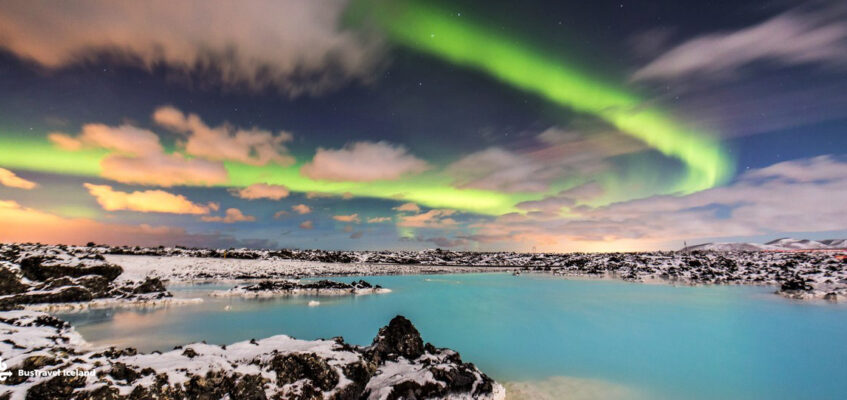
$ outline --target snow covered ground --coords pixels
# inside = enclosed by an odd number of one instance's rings
[[[365,347],[348,345],[341,339],[306,341],[280,335],[260,340],[243,341],[226,346],[192,343],[165,353],[139,354],[132,348],[94,349],[67,324],[47,314],[27,310],[0,312],[0,353],[5,361],[4,372],[9,372],[0,389],[0,398],[15,400],[34,399],[137,399],[155,398],[264,399],[354,399],[425,398],[503,400],[505,393],[504,388],[486,376],[472,364],[464,363],[455,351],[424,345],[419,333],[407,319],[398,316],[379,332],[372,345]]]
[[[375,275],[464,273],[502,271],[512,270],[507,267],[492,268],[487,267],[438,266],[416,264],[406,265],[391,264],[335,263],[271,258],[264,259],[204,258],[200,257],[172,256],[107,255],[105,260],[123,267],[125,272],[118,279],[138,280],[148,276],[162,278],[172,282],[211,281],[232,281],[248,279],[279,279],[317,277]]]

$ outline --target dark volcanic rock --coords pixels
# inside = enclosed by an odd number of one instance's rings
[[[358,289],[372,289],[376,287],[363,280],[356,281],[349,284],[345,283],[323,279],[313,282],[308,282],[304,283],[288,280],[264,280],[258,283],[238,287],[241,289],[250,292],[262,292],[266,291],[273,292],[284,292],[298,290],[349,290],[351,293]]]
[[[107,263],[100,253],[87,253],[78,249],[71,250],[66,246],[22,245],[28,249],[24,252],[19,245],[0,244],[0,257],[4,263],[0,268],[0,304],[0,310],[21,309],[24,305],[35,304],[62,303],[76,303],[107,298],[144,301],[160,299],[172,296],[159,278],[148,278],[141,283],[123,282],[119,288],[115,280],[124,270],[119,266]]]
[[[0,300],[0,306],[4,309],[12,309],[15,305],[26,304],[34,304],[57,303],[74,302],[89,301],[94,298],[90,291],[84,287],[76,286],[68,286],[53,291],[43,292],[30,292],[16,295]]]
[[[29,287],[22,283],[19,276],[13,271],[7,268],[0,266],[0,295],[14,294],[23,292]]]
[[[20,261],[21,270],[26,278],[37,281],[45,281],[51,278],[72,277],[81,277],[87,275],[100,275],[111,281],[118,277],[124,271],[120,266],[108,264],[89,266],[46,265],[43,264],[48,260],[41,257],[29,257]]]
[[[83,387],[86,381],[85,377],[79,376],[64,376],[60,375],[43,382],[37,384],[30,388],[26,395],[26,400],[55,400],[72,399],[74,390]]]
[[[329,366],[325,360],[312,353],[307,354],[295,353],[293,354],[279,355],[273,358],[270,363],[271,369],[276,372],[278,381],[288,384],[303,379],[307,379],[324,391],[330,390],[338,383],[339,377],[337,373]]]
[[[399,355],[409,360],[414,360],[421,356],[424,352],[424,343],[418,331],[409,320],[402,316],[397,316],[390,321],[388,326],[381,328],[371,347],[371,353],[372,361],[379,363],[385,360],[396,360]]]
[[[186,346],[182,353],[187,358],[208,357],[210,368],[201,373],[179,365],[169,365],[167,371],[155,369],[160,363],[155,355],[136,354],[134,349],[118,350],[113,348],[101,353],[86,353],[63,347],[72,331],[68,325],[45,314],[17,314],[13,318],[0,319],[0,323],[23,327],[55,326],[55,331],[32,331],[43,340],[51,340],[58,345],[48,350],[51,356],[41,353],[46,349],[31,349],[32,354],[16,369],[76,369],[94,371],[87,379],[83,376],[31,377],[7,382],[10,396],[34,399],[115,400],[168,399],[233,399],[264,400],[268,398],[292,400],[362,400],[379,392],[380,398],[397,399],[439,399],[454,395],[463,398],[491,399],[497,385],[470,363],[463,363],[458,353],[423,343],[416,328],[404,317],[398,316],[380,330],[371,347],[351,346],[339,338],[317,344],[321,350],[314,352],[298,352],[284,346],[267,346],[267,342],[258,341],[255,345],[266,346],[262,352],[246,357],[244,352],[238,351],[234,354],[221,353],[215,348],[211,353],[208,346]],[[255,366],[277,375],[270,379],[259,374],[245,375],[243,366]],[[324,396],[325,392],[333,392],[332,396]],[[303,348],[301,342],[293,348]],[[0,332],[9,331],[5,325]]]
[[[784,281],[781,286],[780,290],[784,292],[793,291],[805,291],[812,290],[812,287],[806,283],[805,279],[795,277],[791,279]]]
[[[153,278],[147,277],[143,282],[133,289],[133,294],[144,294],[149,293],[162,292],[167,291],[162,281],[158,278]]]

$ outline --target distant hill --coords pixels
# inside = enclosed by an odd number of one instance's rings
[[[763,244],[738,242],[734,243],[707,243],[685,247],[682,251],[693,251],[697,250],[710,251],[781,251],[804,250],[830,250],[847,249],[847,239],[830,239],[817,241],[805,239],[781,238]]]

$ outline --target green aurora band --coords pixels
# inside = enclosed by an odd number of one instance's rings
[[[312,180],[300,174],[301,164],[286,166],[273,165],[255,166],[232,162],[225,162],[230,182],[221,186],[247,186],[254,183],[264,183],[284,185],[294,192],[315,192],[340,196],[347,193],[360,197],[369,197],[416,203],[435,208],[449,208],[487,215],[499,215],[515,211],[514,205],[522,201],[539,199],[543,194],[513,193],[502,193],[493,191],[453,188],[449,177],[436,173],[427,173],[396,181],[352,182],[336,182]],[[19,135],[5,136],[0,134],[0,166],[15,169],[99,178],[101,174],[101,161],[110,152],[103,150],[64,151],[58,148],[44,138],[30,137]]]
[[[687,129],[659,110],[646,107],[643,100],[592,78],[587,74],[551,56],[493,30],[485,28],[451,12],[419,1],[403,0],[356,0],[348,11],[348,22],[355,26],[373,26],[384,32],[393,42],[439,58],[454,64],[481,71],[505,83],[540,96],[554,103],[602,119],[622,132],[640,140],[665,155],[681,160],[687,167],[686,177],[675,184],[667,193],[686,194],[714,187],[730,178],[734,170],[734,164],[715,138]]]
[[[661,111],[645,107],[641,99],[591,78],[586,74],[549,55],[443,10],[414,1],[354,0],[348,11],[348,21],[361,30],[374,24],[393,42],[452,63],[485,73],[511,86],[536,94],[554,103],[606,121],[624,133],[641,140],[666,156],[681,160],[687,168],[684,176],[672,184],[662,184],[654,190],[663,194],[684,194],[706,189],[726,181],[733,174],[733,163],[716,140],[707,135],[688,130]],[[535,200],[580,183],[580,177],[566,177],[552,187],[549,193],[502,193],[497,191],[455,188],[450,177],[435,171],[394,181],[358,182],[333,182],[312,180],[300,174],[301,163],[290,166],[254,166],[228,162],[226,166],[230,180],[225,186],[245,186],[259,182],[284,185],[294,192],[318,192],[336,195],[349,193],[355,196],[410,201],[432,208],[448,208],[486,215],[499,215],[519,211],[514,205],[524,201]],[[101,176],[101,162],[108,152],[103,150],[64,151],[54,146],[44,138],[7,132],[0,136],[0,167],[90,177]],[[619,176],[609,172],[594,177],[611,191],[622,186]],[[622,197],[618,194],[591,205],[600,205],[632,198],[634,192]]]

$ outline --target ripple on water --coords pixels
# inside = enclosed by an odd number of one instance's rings
[[[559,400],[563,399],[574,400],[630,400],[645,399],[632,388],[602,380],[560,376],[554,376],[543,380],[508,382],[503,384],[507,391],[506,400]]]

